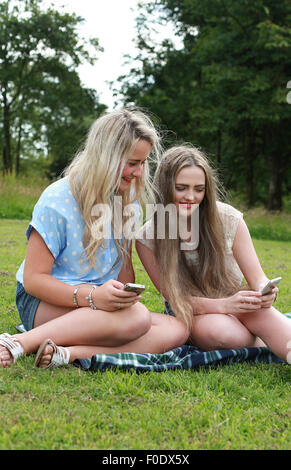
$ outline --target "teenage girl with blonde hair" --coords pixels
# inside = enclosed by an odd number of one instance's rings
[[[64,365],[78,358],[88,358],[98,353],[133,352],[163,352],[184,343],[187,335],[184,323],[180,320],[149,312],[140,301],[141,297],[133,292],[123,290],[125,282],[134,282],[134,273],[131,258],[131,239],[124,236],[126,218],[123,214],[115,219],[119,225],[116,229],[106,215],[115,209],[114,202],[116,197],[119,202],[119,209],[138,202],[151,193],[148,165],[149,155],[156,160],[160,156],[160,138],[149,117],[139,110],[124,110],[105,114],[94,122],[88,134],[83,150],[78,153],[65,172],[65,176],[48,187],[41,196],[34,209],[32,220],[27,231],[28,245],[25,259],[17,273],[17,288],[16,301],[21,320],[28,332],[12,335],[5,333],[0,336],[0,366],[7,367],[24,354],[37,353],[35,363],[40,368]],[[104,212],[98,210],[105,207],[109,210]]]
[[[181,220],[185,220],[183,233],[174,238],[170,236],[170,218],[166,219],[166,237],[159,238],[158,230],[160,221],[157,211],[138,233],[136,243],[137,252],[154,285],[163,295],[168,313],[182,319],[188,328],[190,342],[202,350],[227,349],[267,345],[279,357],[285,361],[291,345],[291,322],[272,306],[279,288],[273,288],[269,294],[262,296],[261,290],[268,280],[262,269],[257,256],[247,227],[240,212],[231,206],[220,201],[220,192],[217,178],[204,153],[189,144],[172,147],[165,152],[155,175],[156,203],[163,206],[174,205]],[[241,287],[243,275],[249,285],[245,288]],[[191,233],[191,220],[198,220]],[[199,218],[194,219],[194,211],[198,210]],[[146,235],[154,234],[152,239]]]

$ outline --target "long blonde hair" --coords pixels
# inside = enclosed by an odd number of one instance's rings
[[[161,143],[159,135],[149,116],[139,109],[128,108],[111,112],[100,117],[93,123],[88,133],[84,148],[78,152],[64,173],[68,178],[71,190],[78,204],[85,223],[83,238],[84,251],[82,255],[83,262],[89,261],[89,267],[96,268],[96,252],[104,244],[104,239],[94,237],[92,233],[93,224],[98,225],[100,231],[108,221],[105,215],[98,218],[98,223],[92,212],[94,206],[104,204],[108,205],[112,215],[113,211],[113,195],[118,193],[122,172],[127,161],[139,140],[145,140],[151,144],[150,156],[145,163],[142,178],[136,178],[130,189],[121,194],[123,207],[138,199],[142,204],[153,195],[149,169],[148,159],[159,160],[161,151]],[[116,244],[118,251],[118,260],[125,257],[128,244],[128,240],[116,239]]]
[[[216,174],[203,152],[189,144],[184,145],[172,147],[166,151],[161,160],[155,175],[154,184],[156,195],[156,203],[161,204],[165,207],[169,204],[174,202],[175,181],[178,174],[184,167],[197,166],[204,171],[206,183],[205,196],[199,207],[199,244],[197,249],[199,261],[195,266],[186,259],[185,252],[180,249],[180,240],[167,237],[167,231],[164,239],[154,238],[155,244],[155,254],[161,274],[160,280],[163,291],[167,293],[167,299],[177,317],[182,317],[189,328],[193,319],[193,308],[189,302],[189,295],[212,298],[217,298],[234,293],[238,288],[237,280],[226,270],[225,253],[225,240],[223,226],[218,211],[216,202],[220,199],[221,192]],[[154,216],[155,234],[157,226],[157,212]]]

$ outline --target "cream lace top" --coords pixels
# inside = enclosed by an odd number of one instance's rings
[[[227,269],[233,272],[240,282],[242,281],[243,275],[233,255],[232,248],[239,220],[243,217],[242,213],[230,205],[219,201],[217,201],[217,206],[222,222],[224,228],[226,247],[226,263]],[[154,249],[154,240],[145,238],[147,229],[149,234],[151,232],[150,228],[153,223],[153,219],[151,219],[145,223],[143,227],[137,232],[136,239],[152,250]],[[198,253],[196,249],[185,251],[186,259],[195,265],[198,263]]]

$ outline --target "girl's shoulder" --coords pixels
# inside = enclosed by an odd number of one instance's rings
[[[239,219],[243,217],[243,213],[229,204],[219,201],[216,202],[216,203],[218,211],[221,216],[225,218],[232,218]]]
[[[44,190],[35,206],[35,210],[47,207],[53,208],[57,212],[66,212],[67,210],[71,210],[73,206],[76,206],[76,201],[73,195],[69,185],[68,178],[64,177],[56,181],[51,184]]]
[[[45,189],[41,195],[42,199],[54,197],[61,197],[68,196],[68,197],[72,195],[72,193],[70,190],[68,179],[69,178],[65,177],[55,181],[45,188]]]
[[[239,222],[243,217],[243,213],[238,210],[229,204],[217,201],[217,207],[222,223],[226,241],[227,250],[231,253],[231,247],[232,247],[236,232]]]

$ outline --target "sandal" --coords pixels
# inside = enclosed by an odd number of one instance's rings
[[[0,335],[0,345],[5,347],[8,350],[12,357],[14,363],[16,362],[18,358],[24,355],[24,351],[23,348],[20,343],[16,338],[11,335],[7,333],[4,333]],[[1,352],[0,354],[0,362],[1,360]]]
[[[45,369],[67,365],[69,362],[70,357],[70,353],[68,349],[64,347],[60,347],[55,344],[51,339],[46,339],[40,346],[37,352],[34,364],[37,367]],[[44,350],[47,345],[51,345],[53,349],[53,353],[50,361],[45,367],[40,366],[43,355]]]

